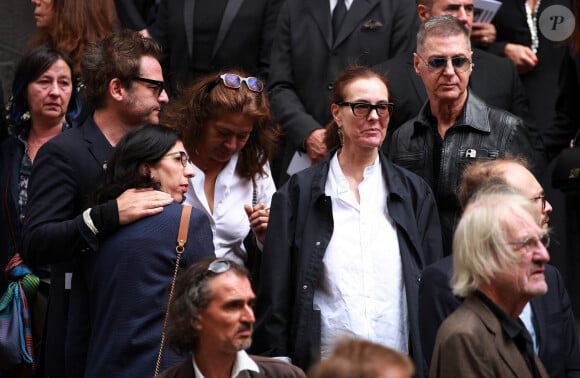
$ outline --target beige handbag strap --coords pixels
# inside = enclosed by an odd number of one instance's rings
[[[184,246],[187,240],[190,218],[192,210],[192,206],[183,206],[179,229],[177,238],[176,253],[176,260],[173,278],[170,289],[168,301],[163,324],[161,342],[155,369],[155,376],[160,373],[160,367],[165,343],[166,337],[166,332],[169,310],[173,295],[176,278],[178,273],[180,260],[184,250]]]

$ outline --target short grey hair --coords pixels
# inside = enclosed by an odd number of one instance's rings
[[[420,26],[417,35],[417,52],[422,52],[427,38],[435,36],[438,37],[445,37],[461,35],[464,36],[468,50],[471,51],[470,32],[466,26],[454,16],[446,15],[440,16],[433,16],[423,22]]]
[[[519,263],[521,256],[515,253],[506,240],[506,231],[509,227],[513,227],[514,218],[523,219],[528,213],[539,223],[540,215],[539,208],[509,185],[493,184],[481,189],[467,207],[460,220],[454,235],[453,244],[453,260],[454,272],[451,283],[454,295],[465,297],[473,293],[483,283],[490,284],[496,274],[508,272]]]

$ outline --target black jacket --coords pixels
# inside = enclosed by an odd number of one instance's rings
[[[264,247],[261,271],[261,285],[256,304],[257,323],[253,339],[252,352],[272,356],[289,356],[298,367],[307,369],[319,359],[320,345],[320,312],[313,309],[313,299],[323,265],[322,261],[334,228],[331,198],[324,193],[331,158],[335,154],[330,154],[323,162],[296,174],[273,195],[268,230]],[[436,207],[431,190],[425,182],[415,175],[391,163],[380,153],[381,168],[389,191],[387,199],[388,212],[396,224],[404,281],[406,289],[410,338],[410,353],[417,365],[417,372],[423,372],[418,320],[418,288],[421,272],[424,267],[442,257],[440,230]]]
[[[441,158],[434,152],[439,135],[437,131],[437,122],[431,114],[429,101],[426,102],[418,116],[404,124],[394,132],[389,149],[389,155],[393,162],[402,166],[417,174],[426,180],[434,191],[441,221],[444,251],[446,255],[451,254],[452,236],[462,211],[456,195],[456,190],[460,183],[465,165],[476,160],[493,160],[506,155],[521,156],[528,160],[532,172],[536,173],[536,156],[523,121],[510,113],[490,107],[469,91],[468,98],[461,114],[453,125],[447,132],[441,146]],[[439,166],[435,165],[440,160]]]

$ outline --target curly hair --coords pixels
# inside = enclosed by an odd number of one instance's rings
[[[210,265],[217,260],[225,260],[210,257],[199,261],[186,269],[179,277],[175,285],[172,303],[170,305],[168,315],[168,324],[167,335],[168,345],[179,354],[187,354],[195,351],[198,346],[199,340],[199,334],[197,329],[199,310],[207,308],[212,300],[212,292],[209,285],[212,278],[221,273],[215,273],[209,270]],[[229,266],[227,271],[231,271],[241,277],[245,277],[249,279],[249,273],[246,268],[228,260]]]
[[[15,126],[17,134],[25,125],[21,116],[29,110],[28,99],[28,87],[32,82],[36,80],[54,64],[59,60],[63,60],[67,65],[71,71],[72,87],[75,88],[75,79],[72,73],[73,66],[70,57],[64,52],[46,45],[40,45],[28,51],[21,59],[16,68],[12,86],[12,96],[8,108],[8,117],[11,124]],[[72,89],[66,116],[69,120],[74,119],[78,114],[80,110],[80,99],[76,90]]]
[[[141,65],[141,57],[150,56],[158,60],[161,56],[161,50],[159,46],[153,39],[143,37],[138,32],[127,30],[112,34],[97,42],[91,43],[86,46],[85,52],[82,57],[81,68],[81,79],[86,86],[85,91],[87,101],[97,109],[102,108],[105,104],[109,84],[112,79],[117,78],[129,89],[135,76],[139,76]]]
[[[240,152],[240,157],[237,164],[236,173],[243,178],[253,180],[257,174],[266,175],[264,166],[273,156],[278,138],[280,134],[278,127],[274,124],[270,109],[270,105],[265,92],[251,92],[245,84],[236,90],[221,84],[220,77],[225,71],[202,77],[199,81],[187,87],[178,98],[172,100],[162,113],[161,122],[169,126],[180,129],[186,150],[193,156],[198,145],[203,142],[203,136],[210,120],[214,120],[228,114],[243,114],[253,119],[253,128],[247,143]],[[243,77],[248,76],[245,72],[235,70],[226,71]]]
[[[79,73],[81,57],[88,43],[95,42],[113,32],[118,23],[114,0],[52,0],[53,19],[49,27],[39,28],[31,44],[35,46],[42,44],[47,44],[66,52],[71,58],[73,62],[73,72],[76,77]]]
[[[153,165],[159,162],[164,155],[173,147],[179,138],[176,130],[161,125],[147,124],[128,132],[119,142],[105,172],[104,183],[96,190],[94,198],[95,203],[102,203],[117,197],[126,190],[132,188],[152,188],[159,189],[159,183],[152,180],[150,176],[142,172],[141,167],[144,162]]]

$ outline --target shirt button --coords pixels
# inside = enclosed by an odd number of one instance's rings
[[[303,287],[303,290],[307,290],[308,289],[308,285],[304,284],[306,285],[303,285],[302,289]]]
[[[316,246],[320,246],[321,244],[320,240],[319,242],[318,240],[315,244]]]
[[[328,90],[331,91],[332,91],[334,87],[332,83],[329,83],[327,87]]]

